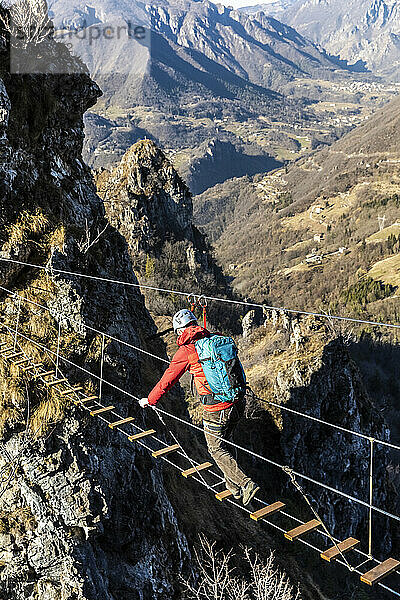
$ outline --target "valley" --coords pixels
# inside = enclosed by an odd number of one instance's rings
[[[73,51],[85,61],[92,75],[103,91],[103,96],[86,116],[85,160],[95,170],[115,165],[129,147],[139,139],[149,139],[165,150],[194,193],[198,194],[233,177],[250,176],[270,171],[281,164],[297,159],[315,148],[330,144],[367,119],[398,92],[398,84],[379,80],[371,73],[331,56],[290,27],[262,13],[247,15],[243,12],[205,2],[184,1],[172,4],[163,2],[153,7],[134,4],[124,6],[123,19],[143,23],[152,30],[148,48],[101,40],[89,48],[83,40],[72,38]],[[63,0],[54,0],[51,5],[56,24],[67,23],[84,18],[88,24],[113,22],[119,9],[112,0],[102,0],[92,14],[84,2],[69,5]],[[132,64],[126,64],[126,51],[132,53]],[[107,63],[102,63],[103,55],[108,55]]]

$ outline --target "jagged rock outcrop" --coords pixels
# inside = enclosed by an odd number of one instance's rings
[[[156,250],[162,245],[166,237],[173,235],[177,239],[186,239],[193,243],[195,235],[191,221],[192,215],[192,205],[190,192],[161,150],[151,140],[144,140],[132,146],[126,153],[117,167],[112,171],[102,171],[97,178],[99,191],[107,205],[107,212],[112,223],[116,225],[127,240],[132,252]]]
[[[9,481],[4,480],[0,492],[0,596],[9,600],[57,600],[172,599],[177,576],[190,554],[165,491],[160,470],[144,452],[96,419],[86,418],[80,409],[54,399],[51,393],[31,383],[1,362],[1,469],[10,474],[6,464],[21,451]],[[96,192],[89,169],[82,162],[83,112],[97,101],[100,91],[87,75],[9,75],[7,51],[0,54],[0,226],[1,232],[0,257],[49,265],[46,273],[0,260],[0,284],[11,291],[1,293],[0,308],[3,324],[16,326],[17,304],[11,295],[16,289],[23,296],[49,308],[50,312],[22,303],[19,316],[20,332],[54,350],[57,340],[58,322],[62,321],[61,355],[94,373],[99,373],[100,336],[83,328],[87,323],[145,348],[142,340],[156,329],[138,290],[54,273],[52,267],[136,283],[125,239],[106,221],[103,204]],[[105,350],[104,379],[140,395],[147,382],[140,354],[108,339]],[[130,400],[105,385],[103,399],[124,414],[138,412]],[[72,382],[82,382],[86,389],[96,389],[96,380],[61,360],[61,369]],[[31,342],[19,340],[24,351],[38,361],[52,366],[50,357]],[[159,367],[153,365],[153,378]],[[46,45],[42,57],[46,61]]]
[[[105,203],[107,215],[111,223],[127,240],[132,261],[139,279],[164,288],[167,279],[169,288],[200,294],[207,294],[211,292],[226,293],[226,284],[214,262],[205,238],[193,224],[193,208],[192,199],[189,189],[160,149],[151,140],[142,140],[131,147],[114,170],[101,170],[96,177],[98,191]],[[166,298],[153,293],[147,298],[150,306],[158,315],[160,310],[171,314],[175,308]]]

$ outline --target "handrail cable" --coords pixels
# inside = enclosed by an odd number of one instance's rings
[[[268,310],[275,310],[279,312],[283,311],[287,313],[318,317],[326,319],[342,320],[343,321],[369,325],[400,329],[400,325],[358,319],[336,315],[292,309],[263,304],[253,303],[210,296],[201,295],[201,298],[212,301],[227,303]],[[52,273],[56,273],[90,279],[115,284],[161,292],[189,297],[190,293],[136,283],[124,281],[103,277],[90,275],[51,267]],[[49,271],[49,267],[3,257],[0,257],[0,261],[11,263],[47,271]]]

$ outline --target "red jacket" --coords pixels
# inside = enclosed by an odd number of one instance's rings
[[[194,377],[194,382],[199,395],[202,396],[212,394],[205,376],[196,350],[194,342],[205,337],[210,337],[211,333],[207,330],[199,326],[188,326],[179,337],[177,341],[179,348],[161,379],[156,385],[150,393],[148,397],[149,404],[153,406],[178,382],[185,372],[189,371]],[[233,402],[223,402],[216,404],[203,404],[206,411],[213,412],[223,410],[232,406]]]

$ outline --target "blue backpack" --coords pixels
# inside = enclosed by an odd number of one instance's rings
[[[194,343],[207,381],[214,398],[214,403],[227,402],[234,402],[240,395],[245,393],[246,389],[246,377],[242,365],[238,356],[238,350],[234,341],[232,338],[219,335],[212,335],[211,337],[198,340]]]

